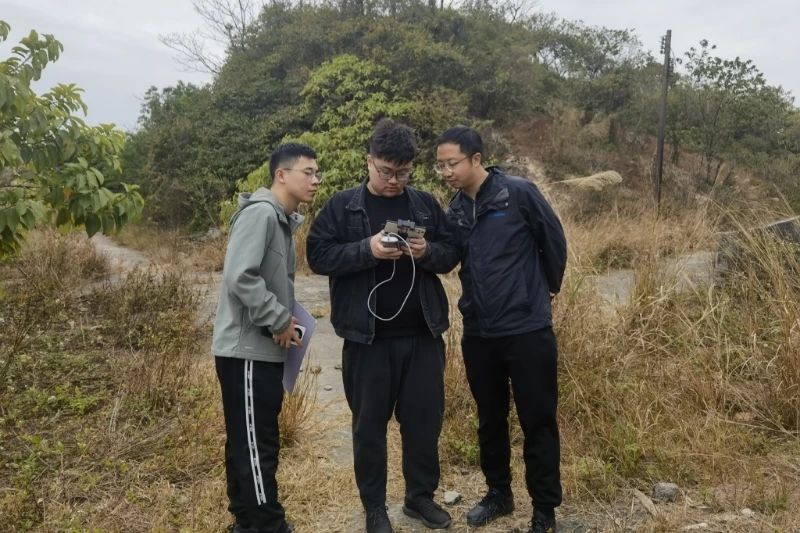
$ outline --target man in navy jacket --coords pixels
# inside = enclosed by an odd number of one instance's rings
[[[566,241],[559,219],[534,184],[525,179],[506,175],[496,167],[483,168],[482,163],[483,144],[480,135],[470,128],[459,126],[445,131],[437,141],[437,170],[449,185],[457,189],[447,212],[451,226],[456,228],[461,249],[461,270],[462,296],[458,304],[463,317],[462,351],[469,385],[478,407],[480,459],[488,487],[487,495],[467,513],[467,523],[478,527],[514,510],[511,488],[510,447],[508,424],[510,383],[524,437],[524,454],[527,488],[535,506],[530,533],[556,532],[554,508],[561,503],[559,435],[556,416],[558,392],[557,377],[557,344],[552,328],[551,299],[559,292],[566,263]]]

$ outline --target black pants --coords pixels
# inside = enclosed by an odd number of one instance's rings
[[[384,505],[386,498],[387,468],[387,425],[393,413],[399,423],[402,441],[402,465],[406,488],[406,499],[421,497],[432,498],[439,481],[438,439],[441,431],[444,406],[444,341],[440,338],[416,336],[410,337],[376,339],[372,345],[344,341],[342,370],[346,397],[352,413],[352,425],[355,477],[363,505],[367,508]]]
[[[542,509],[556,507],[561,503],[562,495],[560,480],[560,445],[556,414],[558,397],[557,372],[557,346],[552,327],[529,333],[499,338],[463,337],[462,348],[468,381],[478,409],[479,425],[478,430],[481,467],[489,487],[510,492],[511,477],[508,417],[509,413],[509,379],[513,388],[513,395],[524,436],[524,456],[527,488],[535,506]]]
[[[283,364],[224,357],[216,357],[216,369],[221,389],[226,430],[225,460],[229,509],[241,526],[263,533],[284,533],[287,529],[284,510],[278,499],[276,473],[278,465],[279,439],[278,416],[282,408],[283,390],[282,382]]]

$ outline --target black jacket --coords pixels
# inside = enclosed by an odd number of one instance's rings
[[[451,223],[456,226],[462,255],[462,265],[459,273],[464,291],[458,305],[462,314],[465,334],[486,337],[498,337],[535,331],[552,325],[550,293],[559,293],[566,263],[566,240],[559,220],[536,186],[527,180],[507,175],[495,167],[489,167],[489,174],[477,194],[476,202],[459,190],[451,200],[447,215]]]
[[[375,319],[367,308],[367,298],[376,283],[375,268],[379,260],[372,255],[369,239],[382,228],[370,228],[365,205],[366,181],[361,186],[337,193],[326,203],[315,219],[307,240],[307,258],[309,266],[316,273],[329,276],[331,303],[331,322],[338,336],[355,342],[371,344],[375,334]],[[416,261],[421,306],[427,326],[434,337],[441,335],[449,326],[447,297],[437,274],[449,272],[459,262],[459,253],[452,232],[448,231],[444,212],[432,195],[406,186],[411,214],[415,223],[426,228],[425,238],[428,242],[426,256]],[[374,294],[370,304],[374,310]]]

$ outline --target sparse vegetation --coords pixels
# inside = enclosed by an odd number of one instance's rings
[[[188,234],[182,231],[160,229],[154,226],[146,225],[140,225],[124,229],[115,237],[116,242],[142,252],[149,260],[158,265],[169,265],[179,268],[185,272],[221,272],[223,267],[226,247],[226,238],[221,235],[212,235],[207,237]]]
[[[218,388],[208,351],[206,326],[197,324],[198,295],[180,274],[168,269],[134,271],[115,283],[92,281],[106,269],[106,261],[83,236],[40,233],[30,240],[20,259],[4,266],[0,306],[0,436],[0,520],[5,530],[40,531],[87,529],[105,531],[165,529],[190,524],[190,530],[216,531],[225,523],[223,453],[224,434]],[[305,372],[295,395],[288,397],[281,425],[287,455],[301,441],[314,405],[314,376]]]

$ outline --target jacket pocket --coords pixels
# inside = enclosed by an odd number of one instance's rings
[[[505,329],[513,328],[524,322],[531,313],[532,305],[529,294],[527,281],[523,269],[515,268],[512,274],[503,278],[497,278],[486,284],[488,290],[481,292],[485,300],[486,314],[490,327],[499,327]]]
[[[346,242],[353,242],[361,240],[364,236],[364,229],[360,226],[347,225],[346,230]]]
[[[241,331],[238,349],[245,352],[252,353],[256,353],[263,350],[264,343],[263,339],[268,338],[263,335],[263,330],[267,328],[260,326],[255,326],[249,319],[245,310],[243,314],[241,325]],[[269,334],[271,340],[271,334]]]

